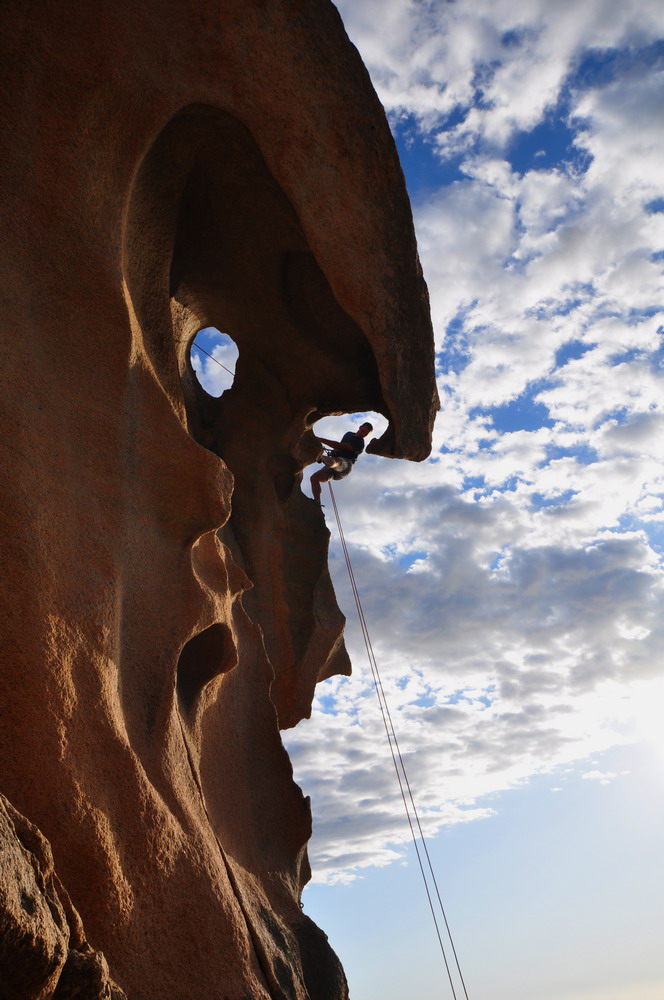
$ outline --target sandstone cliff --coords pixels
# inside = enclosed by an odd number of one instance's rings
[[[328,536],[320,510],[299,488],[302,468],[316,452],[311,426],[323,414],[375,409],[389,417],[389,431],[370,449],[390,457],[425,457],[435,408],[430,320],[401,170],[381,107],[334,7],[325,0],[95,0],[6,0],[1,17],[2,351],[2,568],[0,712],[0,996],[3,1000],[128,998],[132,1000],[340,1000],[347,995],[344,975],[322,932],[301,912],[300,895],[308,876],[309,803],[296,785],[278,731],[307,715],[316,681],[349,668],[338,610],[326,568]],[[240,350],[234,386],[217,401],[200,389],[188,360],[193,336],[209,324],[231,334]]]

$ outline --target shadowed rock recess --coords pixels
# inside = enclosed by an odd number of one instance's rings
[[[323,933],[301,912],[300,894],[310,874],[305,847],[312,828],[309,803],[295,783],[279,731],[308,715],[316,681],[350,669],[327,565],[328,535],[321,512],[300,490],[301,470],[317,454],[311,427],[324,414],[376,409],[389,419],[389,430],[369,450],[382,455],[420,460],[427,455],[436,402],[430,320],[403,179],[385,116],[334,6],[324,0],[94,0],[6,0],[1,18],[2,352],[2,657],[0,702],[0,999],[340,1000],[348,995],[343,972]],[[205,325],[230,333],[240,349],[234,385],[218,400],[198,386],[188,359],[192,338]]]

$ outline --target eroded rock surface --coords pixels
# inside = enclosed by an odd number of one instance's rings
[[[301,469],[316,453],[311,427],[322,414],[374,409],[389,417],[389,431],[369,449],[392,457],[424,458],[436,405],[430,323],[403,179],[383,112],[334,7],[323,0],[273,0],[269,3],[101,0],[87,5],[58,0],[10,1],[3,8],[0,178],[3,363],[1,455],[5,489],[0,514],[3,571],[0,759],[2,856],[0,977],[8,998],[127,997],[131,1000],[340,1000],[347,995],[344,975],[324,935],[300,910],[311,822],[309,804],[297,787],[278,731],[307,715],[317,680],[349,668],[337,607],[326,567],[328,536],[320,509],[300,492]],[[199,388],[188,361],[192,337],[208,324],[232,335],[241,350],[233,387],[216,401]]]
[[[80,919],[55,871],[50,846],[38,829],[14,809],[4,796],[0,795],[0,883],[2,892],[0,910],[0,994],[4,1000],[38,1000],[49,997],[59,1000],[126,1000],[124,993],[112,982],[104,956],[93,950],[85,939]]]

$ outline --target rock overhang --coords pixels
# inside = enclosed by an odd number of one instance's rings
[[[430,319],[403,178],[384,114],[333,5],[318,0],[276,0],[264,3],[105,0],[75,11],[63,0],[45,0],[7,12],[3,157],[6,368],[4,403],[17,436],[2,443],[9,482],[1,522],[13,592],[5,597],[3,634],[16,656],[22,684],[3,674],[5,792],[51,840],[56,871],[72,897],[94,948],[103,949],[115,980],[132,996],[174,992],[201,1000],[244,997],[345,998],[344,976],[321,934],[300,913],[299,894],[308,877],[309,812],[277,734],[308,714],[316,681],[350,668],[341,637],[343,625],[326,568],[328,536],[319,510],[294,487],[313,449],[311,425],[322,414],[374,409],[388,417],[388,431],[368,450],[396,457],[425,458],[436,401]],[[199,324],[227,327],[240,346],[237,379],[219,404],[193,382],[188,350]],[[26,348],[35,360],[28,392],[21,366]],[[208,965],[191,964],[192,941]]]

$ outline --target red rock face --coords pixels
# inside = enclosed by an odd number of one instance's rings
[[[3,13],[0,177],[2,186],[2,467],[5,488],[0,517],[3,562],[0,787],[9,801],[0,818],[1,998],[127,997],[131,1000],[340,1000],[347,995],[344,975],[323,933],[300,911],[311,811],[293,777],[278,731],[307,715],[317,680],[349,669],[338,611],[326,567],[328,536],[319,508],[300,492],[301,469],[317,452],[310,426],[323,414],[375,409],[390,418],[389,432],[369,449],[392,457],[424,458],[436,405],[430,323],[403,179],[383,112],[333,6],[323,0],[273,0],[269,3],[98,0],[95,4],[10,0]],[[216,401],[199,388],[188,359],[193,336],[208,324],[231,334],[241,351],[233,387]]]

